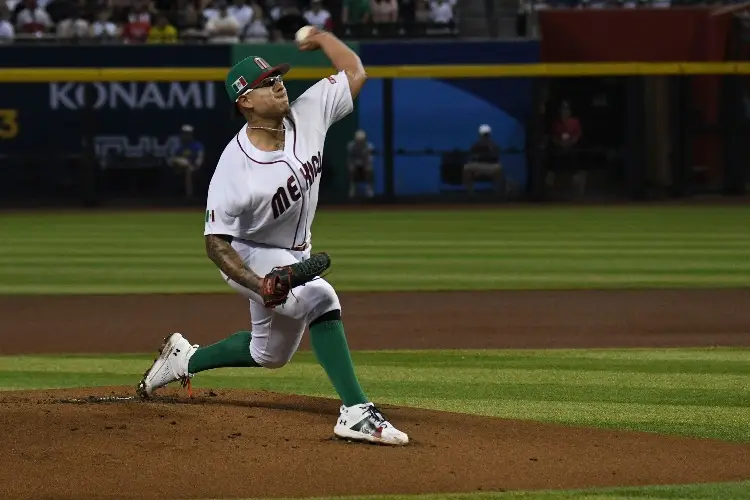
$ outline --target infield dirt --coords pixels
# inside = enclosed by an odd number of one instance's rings
[[[408,447],[396,449],[341,442],[330,438],[338,409],[338,401],[274,393],[228,390],[200,391],[192,401],[170,389],[156,402],[90,399],[134,396],[132,387],[101,388],[0,393],[0,498],[161,498],[231,498],[563,488],[726,481],[750,478],[750,445],[643,433],[581,428],[388,406],[381,407],[414,440]],[[750,346],[750,290],[675,291],[408,293],[341,294],[346,325],[352,349],[537,348],[643,346]],[[180,330],[194,343],[207,344],[248,325],[248,310],[241,297],[230,295],[203,295],[60,297],[0,297],[0,354],[154,352],[165,334]]]

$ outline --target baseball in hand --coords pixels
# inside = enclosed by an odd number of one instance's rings
[[[313,33],[315,28],[312,26],[308,25],[304,26],[297,31],[295,35],[295,39],[298,44],[304,43],[308,36]]]

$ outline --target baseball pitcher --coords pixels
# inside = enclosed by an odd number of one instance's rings
[[[287,63],[272,66],[260,57],[248,57],[231,68],[226,79],[226,92],[247,123],[229,142],[219,160],[209,188],[204,229],[206,251],[227,284],[248,299],[253,327],[206,347],[191,345],[179,332],[165,338],[160,354],[138,384],[137,394],[148,399],[155,390],[177,380],[189,388],[190,378],[201,371],[222,367],[252,367],[281,368],[296,352],[305,329],[309,327],[312,349],[343,403],[333,433],[340,438],[392,445],[407,445],[409,436],[394,427],[363,392],[356,376],[343,327],[340,302],[332,285],[319,276],[330,266],[330,259],[326,253],[311,253],[311,228],[317,206],[325,138],[328,128],[353,110],[353,103],[367,79],[359,56],[330,33],[313,29],[298,45],[302,51],[322,50],[338,72],[317,82],[290,105],[282,77],[291,69]]]

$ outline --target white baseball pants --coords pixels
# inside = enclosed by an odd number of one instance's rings
[[[252,327],[252,339],[250,345],[250,353],[255,362],[264,367],[271,368],[279,368],[287,364],[298,348],[305,330],[310,323],[325,313],[342,308],[333,286],[321,277],[292,290],[285,304],[271,309],[265,307],[259,295],[236,283],[221,272],[223,279],[234,289],[249,299],[249,304]],[[290,265],[310,257],[310,248],[303,251],[290,250],[268,246],[234,238],[232,245],[248,268],[262,277],[277,266]]]

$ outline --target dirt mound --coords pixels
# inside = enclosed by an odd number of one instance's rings
[[[338,409],[336,400],[237,390],[199,391],[192,401],[168,390],[161,399],[151,402],[134,401],[131,387],[66,390],[0,393],[0,425],[4,435],[0,443],[0,499],[38,498],[231,498],[393,493],[456,492],[484,490],[532,489],[740,480],[750,478],[750,445],[640,433],[588,429],[387,406],[381,408],[412,437],[413,443],[401,449],[349,443],[331,438]]]

